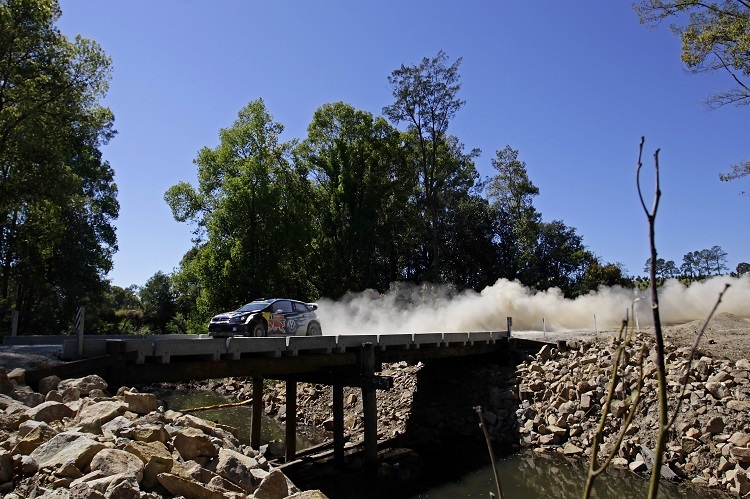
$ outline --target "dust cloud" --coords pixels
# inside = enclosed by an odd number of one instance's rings
[[[512,317],[514,331],[599,331],[618,328],[633,307],[638,325],[650,325],[652,321],[650,290],[637,292],[619,287],[601,288],[596,292],[573,299],[565,299],[557,288],[539,292],[529,289],[517,282],[502,279],[480,292],[469,291],[457,292],[449,286],[394,284],[387,293],[382,294],[372,291],[348,294],[336,301],[325,299],[318,300],[318,313],[326,335],[357,334],[378,334],[428,332],[507,330],[507,317]],[[727,283],[731,285],[717,311],[750,318],[750,275],[739,277],[719,276],[686,287],[677,280],[669,280],[659,291],[661,319],[664,324],[675,324],[706,318]]]

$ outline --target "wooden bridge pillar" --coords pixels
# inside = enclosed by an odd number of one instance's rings
[[[286,462],[291,462],[296,457],[296,444],[297,410],[297,382],[292,380],[286,380],[286,435],[285,439],[286,449]]]
[[[260,449],[261,431],[261,420],[264,409],[264,403],[263,399],[264,393],[264,378],[260,377],[253,377],[253,387],[252,416],[251,425],[251,447],[254,449]]]
[[[344,463],[344,394],[343,385],[332,385],[334,427],[333,428],[334,461],[337,466],[342,466]]]
[[[366,466],[374,468],[377,464],[377,408],[376,389],[373,382],[375,373],[375,364],[374,345],[371,343],[366,343],[362,345],[362,358],[361,373],[364,379],[362,390],[364,421],[364,457]]]

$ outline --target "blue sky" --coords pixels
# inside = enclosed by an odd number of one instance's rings
[[[96,40],[113,59],[113,79],[105,103],[114,111],[118,135],[102,150],[115,171],[121,209],[116,223],[119,248],[109,277],[116,286],[143,285],[156,271],[172,272],[191,245],[191,227],[175,221],[162,196],[177,181],[197,182],[194,160],[200,148],[217,146],[219,129],[231,126],[242,106],[261,97],[275,120],[286,126],[282,139],[303,138],[315,110],[325,103],[342,101],[378,116],[393,101],[386,77],[402,64],[413,65],[443,49],[452,60],[461,57],[462,98],[466,103],[448,129],[469,148],[482,149],[476,165],[483,176],[494,175],[490,160],[507,145],[516,148],[540,194],[534,201],[545,221],[560,220],[577,229],[587,247],[606,262],[621,262],[631,275],[640,275],[649,253],[647,223],[636,194],[635,171],[640,136],[646,136],[646,172],[652,171],[654,149],[660,148],[662,198],[657,219],[658,256],[680,264],[685,253],[720,245],[728,254],[729,269],[750,258],[748,228],[749,197],[738,194],[750,188],[747,181],[720,182],[717,176],[732,164],[750,158],[747,136],[750,108],[727,107],[709,112],[701,103],[711,93],[732,84],[727,75],[688,75],[679,59],[680,43],[665,27],[653,31],[641,25],[628,2],[558,2],[384,0],[379,2],[324,1],[178,0],[106,2],[99,0],[60,0],[63,15],[57,26],[68,36],[80,35]],[[644,178],[650,207],[653,188],[649,174]]]

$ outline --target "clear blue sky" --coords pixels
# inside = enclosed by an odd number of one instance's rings
[[[469,148],[483,150],[476,163],[482,176],[492,175],[491,158],[508,144],[518,151],[540,193],[534,203],[546,221],[560,220],[577,229],[587,247],[606,262],[622,262],[631,275],[640,275],[648,253],[647,221],[638,201],[634,178],[640,136],[646,136],[646,165],[651,172],[653,150],[660,147],[662,198],[656,227],[659,256],[680,264],[685,253],[720,245],[728,254],[731,271],[740,261],[750,261],[749,198],[738,193],[750,189],[749,182],[720,183],[717,175],[742,159],[750,159],[748,132],[750,108],[727,107],[709,112],[701,103],[709,93],[731,85],[728,75],[688,75],[679,59],[680,42],[664,27],[653,32],[640,24],[629,2],[576,1],[507,2],[503,1],[386,0],[378,2],[326,1],[219,1],[177,0],[105,2],[99,0],[60,0],[63,15],[58,25],[67,36],[79,34],[97,41],[113,59],[114,73],[106,103],[114,112],[118,134],[103,151],[115,170],[121,208],[116,222],[119,248],[109,277],[116,286],[143,285],[156,271],[172,272],[191,245],[191,226],[175,222],[162,196],[177,181],[196,182],[196,168],[192,162],[201,146],[216,147],[220,128],[231,126],[242,106],[261,97],[275,120],[286,126],[282,139],[304,138],[315,109],[326,103],[342,101],[378,116],[393,101],[386,77],[402,64],[413,65],[443,49],[452,60],[462,56],[460,97],[467,102],[448,129]],[[654,187],[646,183],[649,206]]]

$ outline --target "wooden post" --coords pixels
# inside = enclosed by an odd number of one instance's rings
[[[286,385],[286,463],[291,462],[296,457],[296,423],[297,413],[296,409],[297,387],[297,381],[287,380]]]
[[[374,345],[371,343],[366,343],[362,345],[362,375],[364,378],[364,382],[362,390],[364,419],[364,453],[365,465],[369,467],[375,468],[377,464],[377,407],[376,390],[372,381],[375,373],[375,364]]]
[[[81,359],[83,358],[84,329],[85,315],[85,307],[81,306],[78,310],[76,317],[77,332],[78,344],[78,358]]]
[[[11,327],[11,336],[17,336],[18,330],[19,311],[17,310],[13,310],[12,312]]]
[[[334,424],[333,431],[334,453],[334,461],[337,466],[343,466],[344,462],[344,404],[343,385],[332,385],[333,405],[333,412]]]
[[[260,377],[254,377],[252,381],[253,385],[252,417],[251,424],[251,447],[256,450],[258,450],[260,446],[261,434],[261,420],[264,408],[264,403],[263,399],[264,391],[264,378]]]

